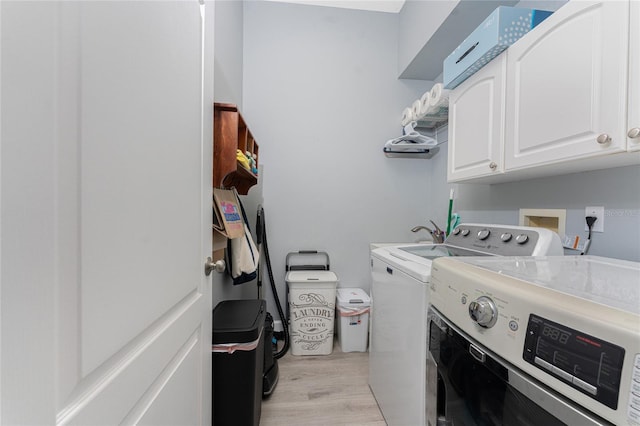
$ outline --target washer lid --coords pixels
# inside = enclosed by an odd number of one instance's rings
[[[431,260],[402,250],[398,247],[420,246],[419,244],[409,245],[405,244],[400,246],[383,247],[375,249],[371,252],[372,256],[377,258],[392,268],[396,268],[419,281],[425,283],[429,282],[431,271]],[[433,244],[421,244],[425,247],[433,247]]]

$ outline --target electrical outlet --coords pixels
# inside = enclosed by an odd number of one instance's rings
[[[593,216],[598,217],[596,221],[593,225],[592,232],[604,232],[604,206],[589,206],[585,208],[585,217],[589,216]],[[589,229],[585,222],[585,231],[588,231]]]

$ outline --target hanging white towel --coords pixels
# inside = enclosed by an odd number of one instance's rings
[[[245,274],[250,275],[256,272],[259,259],[259,253],[254,243],[249,229],[246,224],[244,226],[245,232],[244,236],[230,240],[230,244],[232,253],[230,257],[231,263],[231,272],[232,278],[237,278]]]
[[[229,266],[228,270],[233,280],[234,285],[245,283],[251,281],[257,277],[257,270],[259,262],[259,251],[254,243],[248,224],[246,213],[235,188],[233,188],[233,192],[242,215],[243,221],[244,233],[239,237],[228,240],[226,255]]]

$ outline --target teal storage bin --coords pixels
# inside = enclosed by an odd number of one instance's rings
[[[553,12],[526,8],[517,8],[505,6],[501,6],[492,12],[443,62],[443,84],[445,89],[453,89],[480,69],[507,48],[549,16]]]

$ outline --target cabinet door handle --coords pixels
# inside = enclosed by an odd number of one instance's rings
[[[638,127],[636,127],[629,130],[627,136],[632,139],[634,139],[640,137],[640,128]]]
[[[489,165],[489,167],[491,170],[495,170],[497,167],[497,163],[493,162],[492,161]]]
[[[597,139],[597,143],[602,145],[610,143],[612,141],[611,137],[607,134],[603,134],[605,133],[598,135]]]

